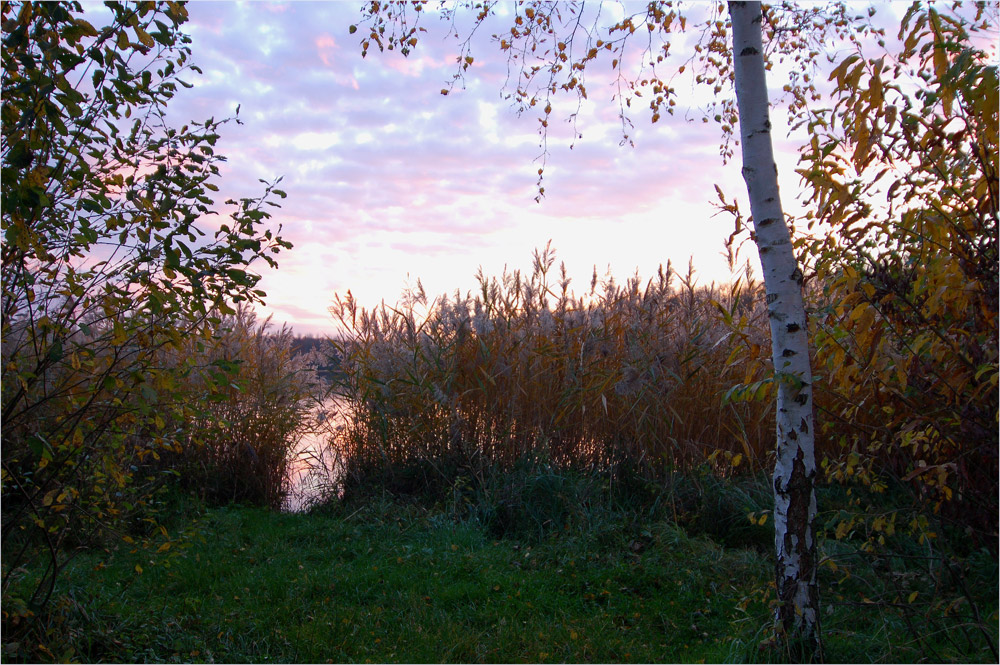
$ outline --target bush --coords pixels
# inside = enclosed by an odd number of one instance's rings
[[[997,69],[990,56],[977,48],[972,33],[988,29],[990,21],[970,21],[954,8],[946,12],[914,5],[901,21],[899,62],[913,62],[921,71],[917,86],[897,85],[900,71],[881,73],[883,58],[846,60],[834,77],[836,110],[815,109],[816,137],[802,158],[819,215],[816,220],[834,230],[818,239],[801,238],[800,246],[814,266],[823,294],[818,302],[815,335],[817,373],[825,376],[826,434],[841,447],[825,466],[830,479],[884,485],[887,478],[910,486],[923,517],[959,524],[964,538],[997,552],[998,443],[997,428],[998,380],[998,212]],[[866,100],[877,96],[899,114],[868,113]],[[865,144],[852,155],[839,152],[841,146]]]
[[[71,548],[101,543],[107,538],[142,539],[170,549],[168,533],[155,527],[161,491],[177,473],[161,463],[164,455],[184,449],[191,433],[179,425],[203,418],[202,403],[179,398],[180,385],[190,368],[189,358],[164,366],[164,353],[182,348],[185,340],[211,334],[221,314],[233,313],[232,304],[257,302],[264,296],[248,266],[257,259],[276,266],[272,254],[290,246],[266,227],[268,198],[285,195],[269,184],[262,196],[227,202],[234,210],[212,237],[197,224],[215,205],[211,197],[223,157],[214,153],[222,120],[188,125],[179,131],[166,126],[163,113],[186,72],[199,71],[189,63],[190,39],[180,30],[188,15],[182,4],[107,2],[108,25],[98,29],[84,19],[80,3],[3,3],[2,232],[0,413],[4,425],[1,480],[4,641],[15,639],[46,612]],[[43,571],[25,586],[24,565]],[[230,383],[224,371],[216,379]]]

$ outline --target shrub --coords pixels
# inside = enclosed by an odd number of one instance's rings
[[[843,448],[825,467],[832,478],[880,484],[888,477],[911,485],[919,512],[960,525],[966,538],[997,551],[998,481],[998,244],[997,69],[990,56],[977,48],[970,32],[986,30],[990,21],[970,21],[955,9],[944,13],[914,5],[901,21],[899,62],[910,62],[922,72],[916,87],[896,85],[901,72],[881,69],[883,60],[853,57],[834,73],[836,112],[816,109],[816,139],[802,157],[820,222],[835,230],[819,239],[802,238],[800,245],[814,265],[824,295],[817,308],[815,343],[817,372],[825,374],[827,432]],[[884,107],[901,110],[885,115],[868,112],[867,99],[885,98]],[[840,145],[866,144],[853,154],[839,152]]]
[[[80,3],[3,3],[2,229],[0,414],[4,423],[1,472],[4,641],[46,610],[71,547],[101,542],[105,537],[169,537],[154,526],[159,491],[175,474],[156,463],[163,454],[183,448],[188,432],[168,425],[199,418],[201,404],[175,398],[188,366],[185,358],[168,367],[160,363],[165,351],[213,329],[217,313],[232,313],[231,304],[260,301],[257,276],[247,270],[255,259],[275,265],[272,254],[291,246],[266,228],[268,198],[284,194],[269,184],[261,197],[231,201],[231,218],[210,237],[197,222],[211,211],[221,156],[214,153],[222,120],[188,125],[178,131],[165,125],[165,107],[189,71],[190,39],[180,30],[188,15],[181,4],[107,2],[108,24],[99,30],[84,19]],[[12,586],[31,562],[43,562],[31,585]]]

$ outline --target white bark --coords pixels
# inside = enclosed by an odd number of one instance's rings
[[[816,510],[814,480],[816,471],[813,426],[813,390],[808,348],[807,323],[802,293],[802,274],[793,254],[790,233],[781,208],[770,130],[769,110],[762,42],[761,7],[759,2],[729,2],[733,30],[735,78],[743,159],[743,173],[750,199],[755,235],[763,270],[769,316],[777,397],[777,453],[773,481],[775,504],[776,581],[779,604],[775,620],[787,643],[806,658],[820,656],[816,550],[813,527]]]

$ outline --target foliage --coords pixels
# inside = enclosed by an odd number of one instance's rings
[[[963,612],[934,600],[938,584],[963,584],[964,558],[984,547],[996,557],[998,501],[998,339],[997,334],[998,250],[997,70],[994,57],[977,48],[978,37],[995,36],[997,16],[981,4],[974,15],[957,5],[946,11],[914,4],[901,21],[896,54],[859,48],[839,62],[830,75],[832,106],[811,105],[801,119],[812,140],[802,151],[799,171],[808,187],[810,233],[799,238],[800,251],[813,268],[817,311],[814,339],[820,382],[829,456],[823,465],[830,480],[855,486],[850,509],[828,525],[832,539],[862,537],[865,557],[884,578],[884,593],[863,602],[891,619],[911,623],[916,615],[939,625],[961,625],[973,635],[981,635],[996,658],[996,639],[972,598],[965,595]],[[920,590],[899,583],[899,558],[928,561]],[[908,487],[912,500],[887,508],[883,502],[887,487]],[[939,658],[936,648],[911,624],[912,638],[926,657]],[[922,544],[919,552],[899,551],[894,544],[900,531]]]
[[[803,153],[801,172],[810,189],[811,224],[825,232],[819,240],[801,239],[802,251],[810,258],[824,291],[815,339],[817,364],[825,369],[829,392],[826,407],[831,434],[849,454],[828,463],[832,478],[862,477],[875,484],[879,473],[909,482],[927,513],[955,522],[974,543],[997,549],[998,215],[997,68],[975,44],[974,33],[996,29],[981,12],[971,24],[959,14],[914,6],[906,13],[899,32],[900,53],[873,58],[859,52],[846,57],[832,73],[834,107],[810,112],[811,143]]]
[[[211,120],[174,129],[165,124],[165,108],[190,70],[190,39],[180,31],[188,13],[180,3],[112,3],[87,17],[104,16],[107,25],[97,28],[84,18],[80,3],[3,3],[2,274],[2,519],[4,640],[12,639],[12,627],[45,610],[72,548],[101,542],[105,535],[168,537],[165,529],[154,529],[159,490],[176,472],[162,464],[162,455],[184,448],[191,435],[182,426],[202,414],[202,403],[177,398],[190,359],[180,358],[171,367],[160,363],[165,353],[221,323],[217,314],[233,313],[232,303],[253,303],[263,296],[247,266],[259,258],[274,266],[273,254],[290,245],[267,228],[269,197],[285,195],[269,184],[262,196],[226,202],[231,218],[210,233],[200,221],[214,212],[212,196],[222,157],[214,151],[223,121]],[[31,588],[11,585],[37,555],[47,562]]]

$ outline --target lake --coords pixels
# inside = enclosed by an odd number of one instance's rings
[[[332,399],[316,410],[311,427],[303,436],[292,451],[292,458],[289,468],[290,490],[282,508],[289,512],[298,512],[335,490],[341,471],[338,451],[330,444],[339,428],[343,427],[343,417]]]

